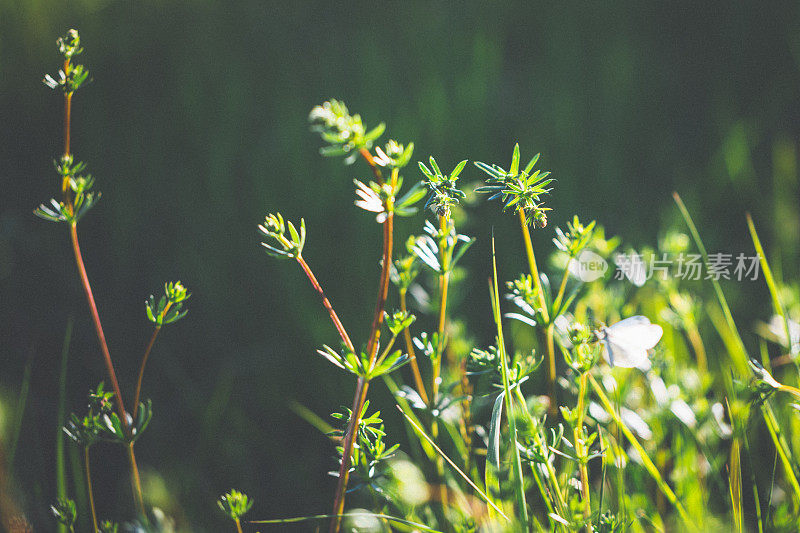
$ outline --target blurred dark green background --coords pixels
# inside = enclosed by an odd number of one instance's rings
[[[261,251],[256,226],[267,211],[279,210],[291,220],[305,216],[310,234],[305,255],[354,337],[366,334],[374,301],[380,234],[371,217],[353,207],[352,177],[368,178],[365,168],[318,157],[319,140],[308,131],[307,114],[313,106],[332,96],[342,99],[370,125],[386,120],[390,137],[416,142],[418,158],[433,154],[448,169],[463,158],[507,164],[514,142],[520,141],[524,157],[542,151],[541,165],[557,177],[550,227],[536,234],[536,245],[547,248],[554,228],[575,214],[597,221],[635,246],[652,242],[677,219],[670,192],[682,192],[711,250],[751,252],[743,212],[751,210],[766,242],[786,266],[798,264],[798,153],[800,133],[800,29],[797,3],[568,3],[559,5],[413,2],[405,3],[72,1],[2,0],[0,4],[0,184],[0,435],[10,434],[25,365],[31,362],[32,382],[13,468],[19,504],[42,531],[53,527],[46,508],[55,494],[54,457],[59,354],[68,317],[75,317],[75,334],[69,360],[67,409],[81,410],[87,389],[105,377],[64,228],[34,218],[32,208],[56,194],[59,181],[51,166],[61,147],[61,99],[41,84],[43,73],[58,71],[55,38],[71,27],[79,28],[94,82],[74,97],[73,147],[97,179],[104,198],[79,228],[86,262],[125,392],[130,395],[139,358],[150,332],[142,302],[168,279],[182,279],[193,292],[188,319],[163,331],[148,368],[143,394],[154,400],[155,419],[137,448],[149,495],[193,531],[217,531],[224,524],[213,500],[232,486],[255,498],[252,519],[328,512],[334,488],[334,451],[326,439],[286,407],[294,399],[323,416],[351,400],[352,382],[314,354],[315,347],[337,340],[325,314],[296,265],[271,259]],[[487,239],[492,224],[501,236],[514,225],[494,205],[472,209],[465,231],[480,238],[467,263],[475,275],[463,316],[474,338],[488,342]],[[100,514],[123,518],[131,513],[123,456],[116,448],[98,448],[94,455]],[[742,311],[743,324],[770,311],[763,286],[727,284],[733,305],[750,302]],[[498,242],[507,279],[524,267],[516,232]],[[422,216],[403,223],[400,233],[419,232]],[[467,167],[463,182],[481,179],[477,169]],[[411,165],[406,179],[420,178]]]

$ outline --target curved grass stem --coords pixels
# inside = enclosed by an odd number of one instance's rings
[[[88,496],[93,526],[93,533],[99,532],[98,526],[97,517],[92,484],[90,464],[89,446],[84,446],[84,464]]]

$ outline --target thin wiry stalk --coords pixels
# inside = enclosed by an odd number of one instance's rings
[[[70,225],[70,237],[74,255],[81,283],[88,303],[108,376],[114,390],[117,408],[122,426],[126,433],[130,434],[130,428],[121,392],[93,294],[82,256],[77,234],[77,222],[73,221]],[[64,158],[71,156],[71,107],[72,93],[68,91],[65,95],[64,112]],[[142,515],[145,515],[138,469],[136,463],[132,445],[129,454],[130,465],[134,482],[134,498]],[[65,204],[69,210],[73,212],[73,206],[69,194],[69,176],[64,176],[62,183],[62,189]],[[70,63],[68,58],[64,63],[64,74],[68,76]]]
[[[324,308],[328,311],[330,317],[341,338],[348,350],[355,353],[355,349],[344,327],[319,283],[303,257],[298,255],[296,259],[312,285],[314,289],[320,297]]]
[[[135,418],[137,414],[145,366],[156,339],[161,329],[161,325],[155,327],[154,331],[148,344],[141,361],[134,396],[134,404],[133,417]],[[161,316],[165,315],[171,304],[168,302]]]
[[[366,399],[369,383],[366,379],[359,377],[354,398],[352,414],[344,437],[342,460],[340,467],[336,493],[332,514],[336,516],[331,522],[330,533],[338,533],[341,523],[341,515],[344,509],[352,452],[363,406]],[[383,223],[383,248],[382,267],[375,310],[367,345],[370,366],[375,361],[388,291],[390,267],[392,262],[393,240],[393,205],[387,205],[387,216]],[[380,183],[384,183],[380,171],[368,150],[361,148],[360,153],[371,167],[376,178]],[[392,190],[396,187],[398,176],[398,169],[393,169],[391,176]]]
[[[756,520],[759,533],[764,533],[764,522],[762,514],[758,487],[755,475],[755,471],[752,459],[752,455],[746,432],[743,435],[743,442],[747,456],[751,484],[753,492],[753,496],[756,515]]]
[[[95,301],[82,256],[78,239],[76,225],[73,223],[70,227],[70,233],[73,250],[81,282],[90,310],[91,315],[98,339],[107,373],[115,394],[116,404],[123,427],[128,431],[129,427],[124,404],[119,384],[100,319]]]

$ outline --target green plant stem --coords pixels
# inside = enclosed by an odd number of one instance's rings
[[[558,312],[561,306],[565,292],[567,283],[569,276],[569,268],[572,258],[570,257],[567,262],[559,289],[556,297],[553,304],[553,312],[556,313]]]
[[[142,358],[138,375],[134,398],[134,404],[133,416],[135,420],[137,414],[145,366],[156,339],[161,329],[160,325],[156,326],[149,342]],[[162,314],[162,318],[165,315],[171,304],[168,302]]]
[[[616,424],[639,455],[643,465],[654,480],[661,491],[675,508],[686,525],[695,530],[697,530],[696,524],[692,521],[683,505],[666,482],[646,451],[635,436],[627,427],[620,418],[609,399],[600,385],[592,375],[588,374],[590,382],[595,393],[600,400],[603,407]]]
[[[431,401],[435,402],[437,398],[440,383],[441,366],[444,355],[444,350],[445,342],[444,335],[446,323],[446,313],[449,282],[449,254],[447,248],[447,233],[449,221],[449,217],[445,216],[439,216],[439,225],[442,236],[439,243],[439,247],[441,254],[441,273],[439,277],[440,303],[438,318],[438,325],[437,329],[438,335],[437,355],[433,366],[432,393]]]
[[[581,372],[579,383],[578,403],[577,407],[578,411],[577,419],[574,431],[575,451],[579,462],[579,466],[581,481],[582,495],[585,517],[587,521],[587,533],[591,533],[591,528],[590,524],[591,516],[591,509],[588,470],[586,460],[586,453],[583,442],[583,423],[585,411],[585,401],[587,393],[587,372]]]
[[[93,493],[90,465],[89,446],[84,446],[84,463],[88,495],[93,525],[93,532],[98,532],[98,526],[96,510]]]
[[[441,367],[444,356],[446,315],[449,281],[449,253],[447,239],[449,220],[449,216],[439,216],[439,226],[441,235],[439,243],[441,273],[439,277],[440,301],[437,330],[438,336],[436,355],[433,361],[432,370],[432,394],[430,398],[432,406],[437,400],[441,377]],[[443,514],[449,506],[449,497],[445,480],[444,462],[441,456],[437,456],[435,464],[438,478],[439,497]],[[439,435],[438,421],[434,418],[431,422],[431,434],[433,439],[437,439]]]
[[[527,224],[524,210],[518,209],[517,211],[526,251],[527,258],[531,275],[532,275],[540,305],[545,322],[549,322],[549,315],[542,288],[541,281],[535,257],[530,234]]]
[[[549,460],[545,460],[544,463],[548,478],[550,482],[552,489],[556,496],[556,508],[560,515],[567,515],[567,505],[556,474],[555,470]],[[531,425],[534,429],[533,434],[534,442],[536,446],[543,450],[548,450],[547,444],[542,440],[538,429],[538,425],[533,419],[528,410],[526,402],[519,387],[514,387],[514,393],[523,410],[523,412]],[[549,495],[542,493],[543,497],[547,499]]]
[[[497,277],[496,257],[494,243],[492,238],[492,261],[493,267],[492,304],[497,333],[497,340],[498,354],[500,358],[504,393],[504,398],[509,428],[509,445],[512,450],[514,481],[514,488],[517,502],[518,510],[524,531],[529,531],[529,518],[525,494],[524,481],[517,442],[517,434],[516,417],[512,401],[507,356],[504,343]]]
[[[557,405],[555,379],[556,379],[556,364],[553,337],[554,332],[549,326],[550,322],[550,318],[536,261],[529,229],[526,220],[525,210],[519,209],[517,211],[530,271],[534,284],[538,298],[543,320],[548,326],[546,333],[547,337],[548,379],[548,394],[550,398],[550,405],[549,410],[551,414],[557,413]]]
[[[134,490],[135,502],[138,510],[143,518],[146,519],[146,514],[144,505],[141,481],[134,452],[134,443],[130,442],[127,446],[128,450],[128,456],[131,467]]]
[[[243,532],[240,521],[237,517],[235,520],[235,522],[238,533],[243,533]]]
[[[417,391],[425,405],[429,402],[424,383],[417,360],[410,329],[408,327],[404,329],[404,338],[407,354],[408,352],[413,377]],[[406,288],[399,291],[400,306],[401,312],[407,313],[407,303],[406,298],[407,292]]]
[[[343,451],[332,515],[337,515],[331,520],[330,533],[338,533],[341,523],[341,515],[344,509],[352,452],[362,411],[369,385],[369,380],[359,376],[354,397],[353,408],[346,432],[343,444]],[[393,200],[389,199],[387,203],[387,216],[383,224],[383,251],[381,275],[379,283],[378,294],[367,346],[371,368],[376,358],[384,312],[388,292],[390,267],[392,263],[393,237]],[[359,151],[372,169],[379,182],[383,183],[380,172],[371,155],[365,148]],[[398,169],[393,169],[391,176],[392,189],[395,189],[399,173]]]

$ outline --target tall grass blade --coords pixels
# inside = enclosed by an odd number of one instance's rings
[[[487,456],[485,466],[485,472],[486,492],[490,497],[494,497],[499,494],[500,488],[498,476],[500,468],[500,444],[501,424],[505,392],[501,392],[497,397],[493,406],[489,430]],[[494,513],[489,507],[489,516],[492,517]]]
[[[743,359],[746,366],[747,358],[746,349],[737,328],[730,309],[721,287],[720,282],[712,277],[711,281],[718,300],[729,328],[734,336],[736,349],[736,353],[730,355],[736,355],[738,358]],[[709,263],[708,254],[697,229],[686,207],[677,192],[673,192],[673,197],[689,229],[693,239],[704,260],[705,264]]]
[[[782,318],[785,330],[789,350],[793,353],[793,343],[788,319],[781,301],[779,295],[778,289],[759,237],[756,231],[753,220],[749,212],[746,216],[748,226],[760,263],[764,276],[772,301],[775,313]]]
[[[743,529],[742,479],[741,474],[741,446],[738,438],[734,438],[731,446],[729,464],[729,493],[731,501],[734,531],[737,533],[742,533]]]
[[[510,382],[507,355],[505,349],[502,325],[502,318],[500,308],[494,234],[492,236],[492,248],[493,284],[491,288],[492,305],[494,314],[494,319],[497,331],[497,344],[498,354],[500,358],[506,411],[509,428],[509,445],[512,451],[514,488],[521,522],[527,532],[529,520],[519,450],[517,446],[517,434],[516,419],[514,414],[510,386]]]

